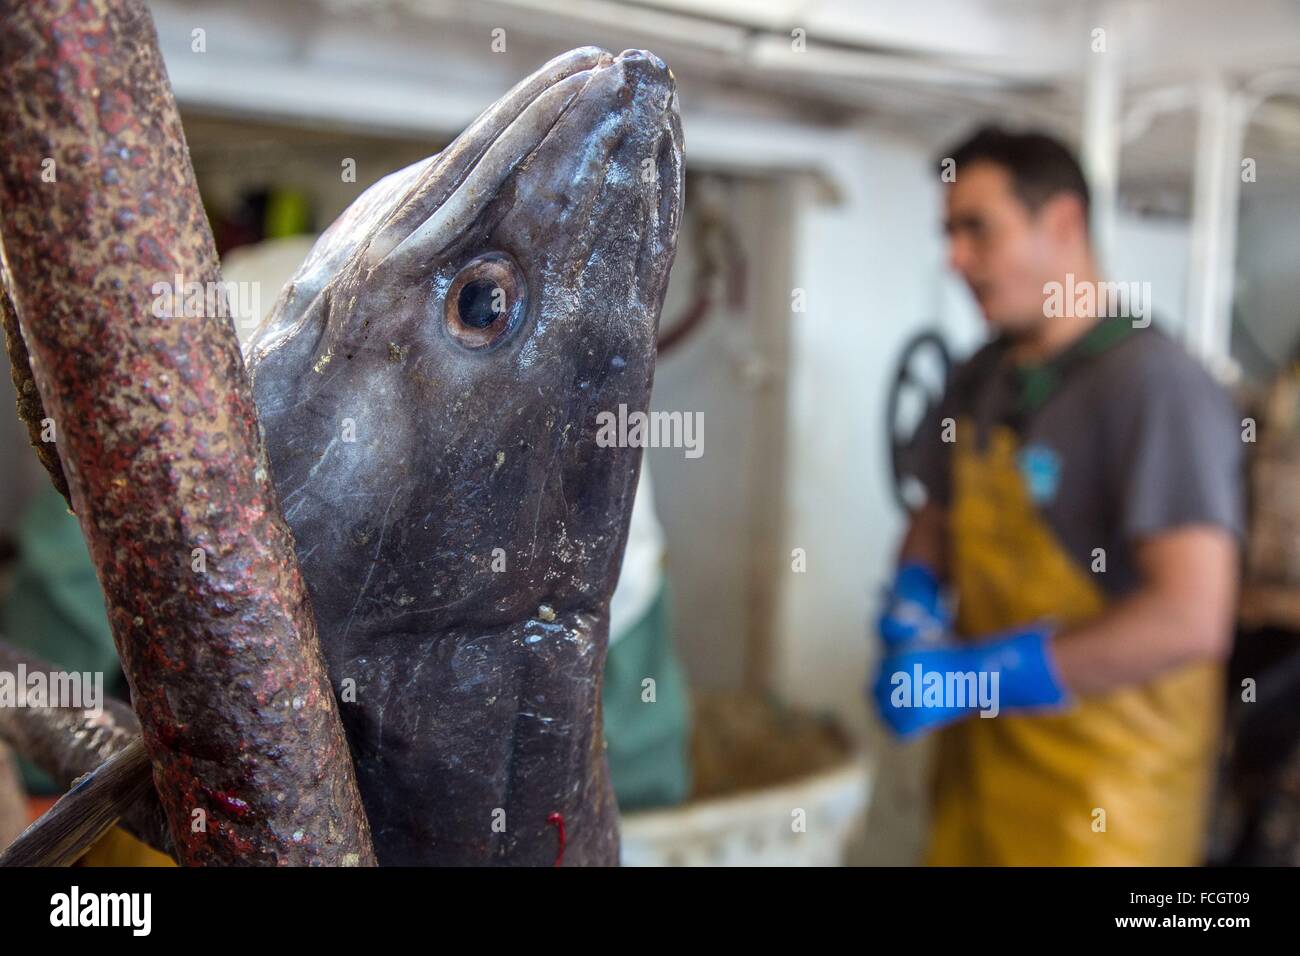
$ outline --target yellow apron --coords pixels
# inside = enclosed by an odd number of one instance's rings
[[[1078,701],[1067,711],[1044,715],[1003,715],[989,719],[970,719],[939,731],[937,747],[932,830],[927,862],[936,865],[1191,865],[1200,861],[1212,760],[1220,724],[1222,675],[1218,665],[1196,665],[1145,684]],[[957,632],[971,638],[1049,619],[1065,627],[1102,612],[1107,600],[1090,573],[1066,552],[1032,502],[1017,466],[1018,441],[1006,425],[989,428],[986,447],[979,449],[973,422],[961,419],[954,446],[949,568],[958,597]]]
[[[175,863],[171,858],[154,850],[122,829],[115,827],[110,830],[79,859],[74,865],[88,867],[175,867]]]

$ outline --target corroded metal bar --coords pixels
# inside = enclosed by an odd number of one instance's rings
[[[104,590],[110,620],[180,862],[187,864],[371,864],[373,850],[337,708],[321,658],[312,612],[273,486],[232,324],[225,314],[168,309],[159,288],[219,289],[219,267],[151,21],[141,0],[4,0],[0,5],[0,224],[18,319],[44,409],[56,423],[60,460]]]

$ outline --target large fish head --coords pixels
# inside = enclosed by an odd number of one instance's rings
[[[545,817],[555,811],[592,833],[588,859],[610,862],[611,842],[593,835],[614,825],[598,728],[608,602],[618,575],[639,468],[640,449],[598,442],[600,413],[645,409],[652,381],[658,318],[675,248],[682,198],[681,135],[672,73],[651,53],[583,48],[554,59],[488,109],[442,153],[376,183],[323,235],[250,345],[249,362],[282,507],[295,535],[332,678],[355,681],[357,702],[342,705],[381,862],[444,862],[502,859],[544,862],[556,843]],[[496,807],[524,818],[503,834],[489,829]]]

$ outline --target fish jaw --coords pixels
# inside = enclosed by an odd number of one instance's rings
[[[569,862],[616,862],[615,810],[604,763],[599,714],[609,599],[618,577],[640,462],[640,448],[601,446],[597,415],[648,405],[660,308],[675,248],[682,196],[681,135],[671,74],[658,58],[633,50],[616,56],[587,48],[552,61],[501,99],[441,154],[377,183],[327,231],[287,289],[250,350],[254,387],[285,515],[293,529],[335,688],[351,678],[357,696],[341,706],[381,862],[540,862],[554,849],[553,811],[569,822]],[[513,292],[500,335],[470,348],[452,330],[449,309],[462,307],[466,273],[510,276]],[[510,820],[504,833],[491,829],[497,808]]]
[[[568,840],[565,865],[615,865],[618,859],[617,808],[609,783],[601,724],[592,714],[600,705],[596,676],[603,670],[608,624],[600,614],[580,612],[561,614],[550,622],[535,618],[495,629],[451,628],[413,654],[407,635],[389,635],[373,642],[358,660],[340,662],[340,671],[366,674],[365,692],[382,705],[342,709],[379,858],[383,865],[551,865],[558,857],[557,833],[548,822],[555,812],[565,821]]]

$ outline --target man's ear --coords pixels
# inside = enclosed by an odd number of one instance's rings
[[[1087,242],[1088,228],[1087,217],[1082,200],[1076,194],[1068,192],[1060,192],[1047,199],[1040,208],[1038,215],[1046,234],[1062,245],[1070,245],[1079,241]]]

